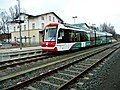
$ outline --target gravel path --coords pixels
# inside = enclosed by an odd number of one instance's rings
[[[120,49],[118,50],[117,51],[117,52],[112,55],[106,63],[102,66],[100,70],[96,70],[98,71],[94,73],[93,77],[92,77],[87,81],[86,82],[82,87],[83,88],[78,89],[77,87],[77,90],[120,90]]]

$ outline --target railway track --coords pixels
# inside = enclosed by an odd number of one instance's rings
[[[2,75],[3,77],[5,75],[5,72],[9,71],[9,69],[19,68],[20,67],[25,67],[22,65],[26,64],[25,65],[29,64],[30,65],[32,63],[37,62],[41,62],[42,60],[54,58],[58,56],[63,56],[65,54],[69,54],[67,53],[62,54],[64,53],[60,54],[62,53],[55,54],[57,53],[45,53],[41,55],[28,58],[23,58],[25,59],[21,58],[23,59],[19,59],[11,61],[0,62],[0,76]],[[1,73],[4,73],[3,76]],[[6,74],[10,74],[10,73],[6,73]],[[13,73],[15,72],[10,72]],[[50,62],[52,62],[51,60]],[[48,61],[48,63],[49,63],[49,62]]]
[[[64,53],[60,54],[51,53],[53,54],[49,53],[43,53],[42,55],[31,57],[19,59],[13,60],[12,61],[10,60],[11,61],[0,62],[0,72],[6,70],[4,69],[11,69],[15,67],[20,67],[25,64],[31,64],[29,63],[33,62],[31,63],[39,61],[50,58],[64,55]],[[82,51],[84,52],[88,51],[86,50],[84,51]],[[92,48],[88,49],[88,50],[92,50],[90,49]],[[98,48],[97,46],[96,48]],[[95,47],[94,46],[94,48],[95,48]],[[68,53],[67,52],[67,54],[68,54]],[[6,72],[7,71],[5,71],[5,72]],[[9,74],[10,74],[10,73],[9,72]],[[82,52],[81,52],[81,53],[82,53]]]
[[[45,71],[47,72],[43,72],[39,73],[39,75],[35,77],[32,77],[32,78],[25,81],[25,80],[22,82],[20,82],[11,87],[5,89],[11,90],[11,89],[15,90],[13,89],[18,89],[24,86],[29,83],[33,82],[34,81],[35,81],[37,82],[35,83],[33,83],[33,84],[23,88],[24,89],[36,88],[34,86],[34,85],[38,85],[36,83],[40,83],[39,86],[39,88],[43,88],[41,87],[44,83],[45,86],[48,85],[47,87],[50,86],[52,86],[54,90],[58,88],[58,90],[62,90],[62,88],[64,88],[70,83],[74,80],[75,80],[75,76],[76,78],[79,76],[85,73],[86,72],[95,65],[99,63],[102,60],[115,51],[116,49],[117,48],[113,48],[111,49],[110,47],[106,47],[106,48],[97,49],[92,51],[90,51],[81,55],[79,54],[73,57],[68,57],[70,58],[60,60],[50,64],[49,62],[49,64],[42,67],[43,68],[50,66],[53,66],[53,68],[48,70]],[[105,55],[104,58],[98,59],[95,58],[97,53],[97,55],[100,55],[99,53],[102,53],[101,55],[104,55]],[[63,78],[59,78],[61,77],[65,77],[65,76],[70,78],[67,79]],[[56,80],[56,82],[54,83],[50,82],[53,81]],[[67,74],[64,74],[64,72],[67,72]],[[106,53],[109,53],[108,55],[107,56]],[[38,80],[38,79],[41,81],[37,81],[35,80]],[[4,81],[5,80],[0,80],[0,81]],[[60,82],[57,84],[55,83]],[[103,50],[104,52],[104,54],[103,54]],[[55,76],[58,75],[58,77]],[[90,63],[87,62],[89,61]],[[82,73],[77,73],[80,72]],[[110,53],[108,52],[112,52]],[[63,64],[62,62],[63,60]],[[61,76],[62,74],[63,76]],[[77,74],[77,77],[76,77],[76,76]],[[37,86],[36,89],[37,88],[38,88]],[[77,67],[78,66],[80,67]],[[72,68],[73,67],[75,68]],[[72,69],[74,70],[71,70]],[[78,71],[75,71],[76,70]],[[72,75],[73,74],[75,75]],[[60,77],[59,76],[60,74]],[[49,81],[46,81],[47,80]],[[62,83],[63,82],[65,83]]]
[[[33,62],[39,60],[49,58],[48,54],[49,55],[51,55],[56,54],[54,53],[50,54],[52,53],[43,53],[43,54],[31,57],[27,57],[26,59],[26,57],[21,59],[22,58],[18,59],[12,60],[0,62],[0,70],[5,68],[17,66],[15,65],[21,65],[25,63]],[[95,47],[94,46],[94,48],[95,48]],[[97,48],[97,47],[96,46],[96,48]],[[55,56],[56,55],[54,55],[54,56]],[[53,56],[51,56],[51,57],[52,57]]]
[[[16,67],[14,66],[25,64],[25,63],[36,62],[39,60],[42,60],[47,58],[51,58],[57,56],[55,53],[46,53],[36,56],[24,58],[20,59],[22,58],[14,60],[10,61],[12,60],[1,62],[0,63],[0,70],[7,69],[5,68]],[[55,54],[55,55],[54,56],[54,54]]]
[[[18,59],[12,60],[0,62],[0,70],[8,67],[12,67],[16,65],[19,65],[30,62],[41,59],[44,59],[46,57],[47,59],[48,54],[47,53],[43,53],[43,54],[36,56],[24,58],[20,59],[22,58]]]

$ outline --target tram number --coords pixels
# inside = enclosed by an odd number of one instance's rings
[[[82,42],[82,47],[85,47],[85,42]]]

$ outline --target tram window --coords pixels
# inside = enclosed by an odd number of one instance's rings
[[[96,34],[96,40],[101,40],[101,38],[100,34]]]
[[[93,41],[95,40],[95,35],[96,34],[92,33],[90,35],[90,40]]]
[[[72,30],[68,29],[59,29],[58,34],[58,41],[57,39],[58,43],[65,43],[76,42],[85,41],[89,41],[91,37],[90,36],[90,35],[85,32]],[[94,36],[92,38],[94,41]]]
[[[73,34],[72,32],[69,32],[69,41],[72,42],[72,38]]]
[[[60,29],[58,33],[58,43],[68,43],[69,41],[69,30],[65,29]]]
[[[74,42],[75,40],[75,34],[73,30],[69,30],[69,42]]]
[[[56,30],[58,29],[54,28],[49,28],[47,29],[46,29],[44,37],[44,41],[55,41],[56,37]]]
[[[63,28],[62,30],[61,28],[58,33],[58,41],[59,43],[63,42],[64,32]]]
[[[58,39],[62,39],[62,38],[64,35],[64,30],[62,29],[60,29],[58,35]]]
[[[88,32],[87,37],[88,35],[88,39],[90,42],[90,34]]]
[[[81,41],[89,41],[89,39],[87,33],[83,32],[81,32]]]
[[[69,29],[65,29],[64,32],[64,36],[63,41],[67,43],[69,43],[69,32],[70,30]]]
[[[58,43],[69,43],[73,41],[74,37],[74,35],[73,30],[65,29],[60,29],[58,33]]]
[[[76,42],[80,41],[80,31],[79,33],[78,31],[74,33],[75,37],[74,38]]]
[[[106,36],[101,36],[101,40],[106,40]]]

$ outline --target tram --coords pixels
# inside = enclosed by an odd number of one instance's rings
[[[83,47],[89,47],[91,46],[104,44],[112,42],[112,34],[105,32],[101,32],[97,30],[94,30],[90,28],[82,27],[75,25],[69,24],[63,23],[65,24],[57,23],[51,23],[49,24],[45,27],[45,28],[43,36],[42,46],[42,50],[45,51],[55,52],[56,51],[61,51],[74,50],[79,49]]]

